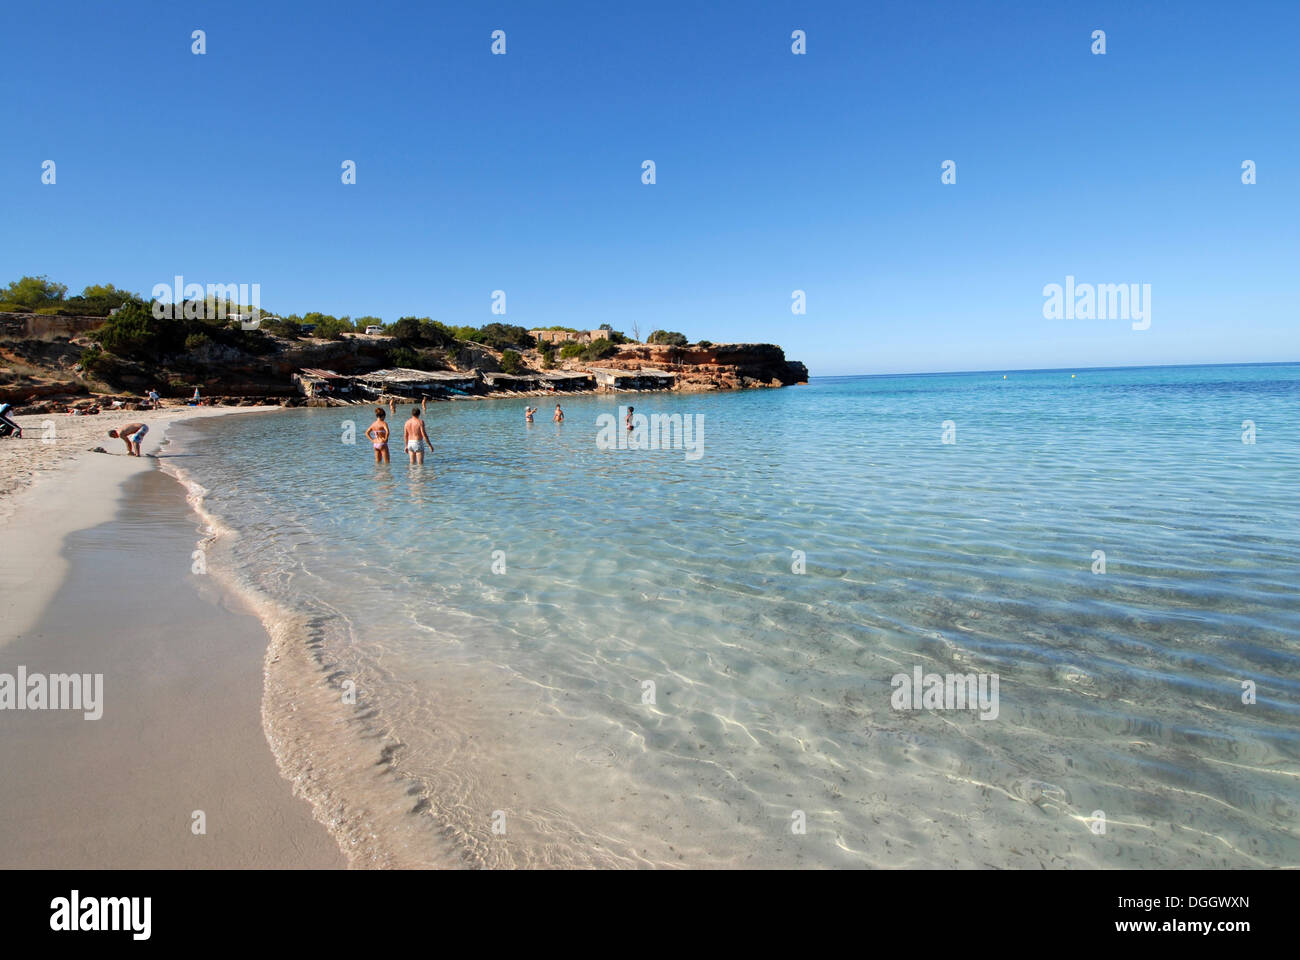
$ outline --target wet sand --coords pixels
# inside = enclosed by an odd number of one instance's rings
[[[103,716],[89,721],[81,711],[0,710],[0,868],[341,868],[347,864],[338,846],[278,770],[262,729],[263,666],[268,637],[259,620],[238,608],[211,578],[191,571],[200,526],[178,483],[150,460],[87,454],[17,496],[4,531],[7,558],[0,573],[0,672],[103,674]],[[203,811],[205,833],[195,833],[195,811]]]

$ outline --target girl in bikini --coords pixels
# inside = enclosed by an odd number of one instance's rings
[[[375,453],[375,463],[390,463],[390,457],[388,444],[389,438],[389,429],[386,423],[386,411],[381,407],[376,407],[375,412],[377,419],[366,431],[366,436],[372,441]]]

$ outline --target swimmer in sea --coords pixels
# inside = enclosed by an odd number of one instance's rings
[[[432,445],[421,417],[420,407],[412,407],[411,415],[404,427],[405,450],[409,454],[410,464],[423,464],[426,448],[431,450]]]
[[[538,409],[538,408],[526,405],[525,412],[526,422],[530,423],[534,422],[534,416]]]
[[[629,406],[625,419],[626,428],[629,432],[633,430],[633,415],[634,407]]]
[[[386,413],[383,407],[375,407],[376,421],[366,430],[366,436],[372,441],[375,453],[375,463],[390,463],[390,457],[388,444],[389,438],[389,429],[386,423]]]
[[[559,403],[557,401],[553,418],[554,422],[560,423],[564,421],[564,414]]]

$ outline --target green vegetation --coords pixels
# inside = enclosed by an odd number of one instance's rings
[[[565,359],[571,359],[575,358],[585,362],[593,362],[607,357],[617,352],[617,347],[609,339],[600,338],[588,344],[572,343],[566,343],[560,348],[560,356]]]
[[[20,280],[12,282],[0,293],[0,302],[26,307],[31,310],[58,304],[62,301],[67,289],[66,285],[55,283],[45,276],[36,277],[24,276]]]
[[[282,318],[278,320],[270,319],[262,319],[258,330],[285,339],[297,339],[303,335],[301,324],[292,318]]]
[[[500,364],[503,372],[510,374],[517,374],[525,370],[520,354],[511,349],[507,349],[502,352]]]
[[[423,369],[420,356],[413,350],[405,346],[400,346],[390,351],[388,355],[389,362],[395,367],[401,367],[413,369]]]
[[[118,313],[108,318],[103,326],[89,334],[105,351],[118,357],[139,361],[160,362],[164,357],[195,349],[213,342],[237,347],[248,352],[263,353],[271,349],[271,344],[260,333],[232,330],[221,320],[155,317],[151,306],[132,301],[122,307]]]
[[[95,344],[83,352],[81,359],[82,369],[86,375],[94,379],[104,380],[110,377],[115,367],[115,363],[102,349],[99,345]]]
[[[648,337],[646,342],[649,344],[661,344],[665,345],[683,347],[688,344],[687,338],[682,334],[678,332],[659,330],[655,330]]]
[[[306,314],[303,318],[303,325],[311,325],[315,328],[310,332],[310,336],[321,339],[336,340],[342,339],[343,333],[356,331],[349,317],[337,318],[331,315],[327,315],[316,312]]]
[[[548,343],[542,343],[539,347],[539,352],[541,359],[541,365],[543,369],[552,369],[555,365],[554,348],[552,344]]]
[[[44,277],[25,276],[0,289],[0,311],[15,312],[33,312],[44,315],[66,315],[107,316],[114,309],[131,302],[143,303],[142,299],[129,291],[121,290],[111,284],[86,286],[80,295],[66,297],[67,287]]]
[[[403,317],[387,327],[387,332],[398,339],[405,346],[424,346],[447,347],[453,346],[458,339],[446,325],[428,318]]]
[[[443,347],[453,347],[456,341],[467,341],[482,344],[498,350],[532,347],[536,343],[524,327],[495,323],[488,324],[481,328],[462,326],[450,326],[427,318],[403,317],[388,327],[388,332],[405,344],[416,344]]]
[[[497,323],[490,323],[479,329],[474,336],[466,338],[499,350],[517,347],[529,348],[535,346],[535,339],[531,337],[526,329],[521,326]]]

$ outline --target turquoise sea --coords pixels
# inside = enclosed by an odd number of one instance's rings
[[[295,410],[174,425],[161,463],[187,481],[216,538],[204,538],[210,569],[256,606],[273,633],[264,721],[279,759],[356,862],[394,865],[787,867],[1300,867],[1300,364],[822,378],[800,387],[715,394],[627,394],[563,398],[567,422],[550,422],[550,402],[526,425],[522,398],[429,404],[426,418],[435,449],[424,466],[372,463],[366,407]],[[698,460],[679,449],[606,449],[597,419],[630,403],[641,413],[699,417],[704,437]],[[895,709],[893,677],[922,673],[997,676],[997,716],[960,709]]]

